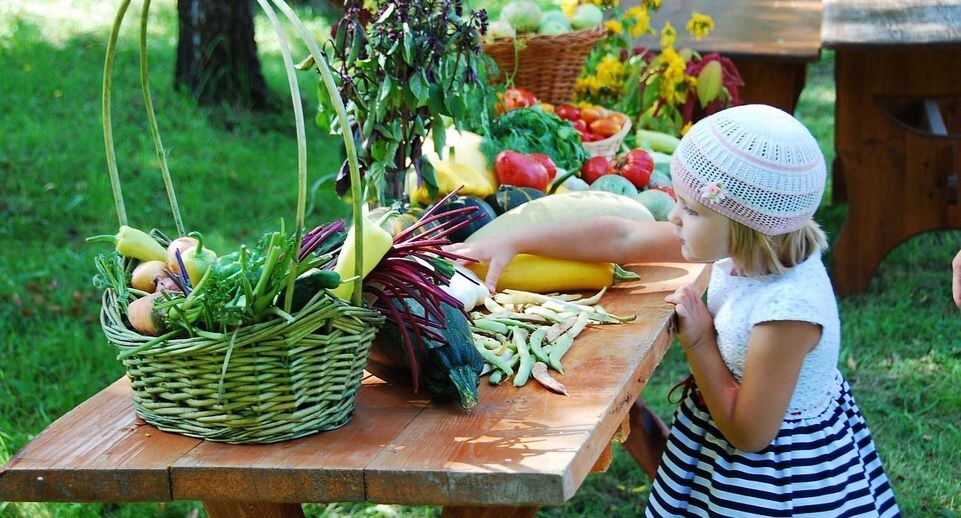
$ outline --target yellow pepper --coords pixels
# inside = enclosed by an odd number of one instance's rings
[[[462,186],[458,194],[463,195],[472,195],[482,198],[489,196],[497,191],[497,183],[493,172],[488,170],[482,171],[463,163],[439,162],[434,164],[438,187],[438,195],[442,196],[449,193]],[[410,191],[411,200],[424,205],[430,204],[434,199],[429,195],[426,185],[422,185]]]
[[[366,276],[380,261],[393,245],[393,236],[369,218],[363,217],[362,222],[363,242],[362,277]],[[349,301],[353,293],[354,283],[351,279],[356,275],[355,267],[356,263],[355,254],[355,230],[352,226],[348,232],[342,249],[338,256],[334,271],[340,274],[341,279],[345,280],[337,287],[331,290],[334,295],[345,301]]]
[[[95,236],[85,239],[89,242],[111,242],[115,244],[115,250],[123,256],[138,259],[142,261],[160,260],[166,262],[167,251],[163,246],[147,233],[123,224],[116,235],[105,235]]]

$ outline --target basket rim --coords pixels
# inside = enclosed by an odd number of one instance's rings
[[[488,42],[484,42],[485,50],[491,48],[499,48],[507,46],[513,46],[515,40],[522,40],[526,42],[532,41],[543,42],[562,42],[569,39],[579,39],[585,36],[593,36],[596,32],[598,39],[607,33],[607,28],[603,25],[598,25],[593,27],[556,35],[551,35],[532,33],[524,33],[511,37],[498,38]]]

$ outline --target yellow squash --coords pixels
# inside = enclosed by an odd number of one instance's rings
[[[558,259],[527,254],[518,254],[505,268],[498,280],[497,290],[512,289],[541,293],[581,290],[598,290],[603,287],[611,285],[614,281],[614,264],[607,262],[592,262]],[[487,263],[472,263],[467,266],[482,279],[487,275]]]

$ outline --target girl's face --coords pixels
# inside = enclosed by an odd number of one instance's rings
[[[668,215],[668,221],[675,226],[675,234],[681,242],[683,258],[691,262],[713,262],[730,256],[729,246],[730,232],[729,219],[694,200],[687,197],[675,185],[675,191],[677,198],[677,203]]]

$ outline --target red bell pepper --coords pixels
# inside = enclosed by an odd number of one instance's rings
[[[495,171],[499,183],[503,185],[512,185],[520,187],[530,187],[543,191],[547,189],[550,179],[547,168],[535,158],[514,151],[506,150],[498,154],[495,160]]]

